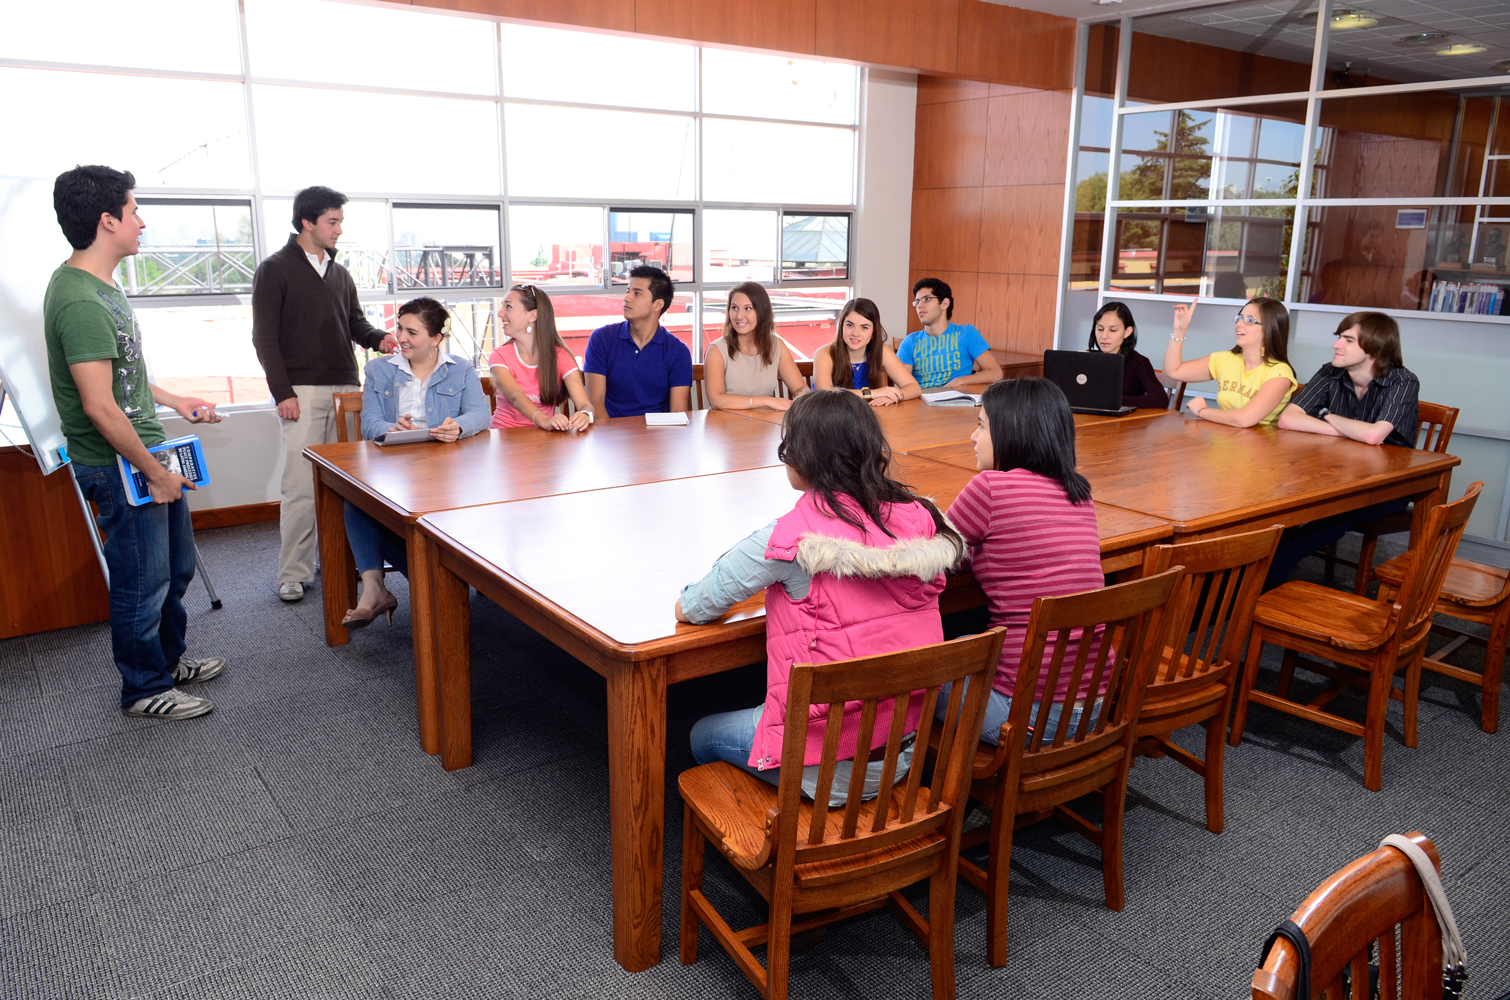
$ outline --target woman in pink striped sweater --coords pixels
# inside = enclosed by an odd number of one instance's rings
[[[981,738],[995,745],[1001,725],[1008,719],[1032,602],[1039,596],[1061,596],[1103,587],[1097,519],[1087,480],[1075,471],[1075,425],[1066,397],[1056,385],[1043,378],[1020,378],[996,382],[983,393],[978,426],[972,436],[979,472],[959,494],[947,514],[968,545],[973,572],[988,600],[991,626],[1004,625],[1007,629]],[[1088,700],[1098,699],[1105,692],[1068,691],[1069,677],[1064,676],[1051,696],[1057,705],[1050,718],[1057,719],[1060,705],[1070,701],[1074,720]],[[1042,700],[1045,678],[1041,673],[1034,701]],[[1066,652],[1067,663],[1077,654],[1075,645]]]

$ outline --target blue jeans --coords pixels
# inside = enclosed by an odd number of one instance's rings
[[[1013,698],[994,689],[989,692],[985,716],[982,725],[981,740],[992,745],[998,745],[1001,726],[1009,720]],[[1064,706],[1064,702],[1055,702],[1050,709],[1044,741],[1049,742],[1056,733]],[[935,715],[940,721],[945,718],[951,684],[944,684],[939,696]],[[1078,725],[1084,707],[1083,703],[1077,703],[1072,707],[1069,724],[1072,728]],[[1030,725],[1036,720],[1040,703],[1035,702],[1030,713]],[[1093,710],[1098,712],[1102,702],[1098,698],[1093,704]],[[1096,721],[1093,716],[1091,726]]]
[[[109,599],[113,657],[123,680],[121,699],[123,709],[139,699],[166,691],[174,686],[173,669],[185,650],[186,612],[181,600],[195,574],[195,549],[191,518],[186,498],[166,504],[129,505],[118,466],[97,467],[74,464],[73,471],[85,498],[97,506],[96,522],[105,538],[103,548],[110,575]]]
[[[384,560],[407,577],[407,560],[405,543],[396,535],[348,501],[344,505],[344,518],[348,543],[352,551],[358,572],[383,569]]]
[[[752,709],[745,709],[705,716],[694,725],[690,735],[692,753],[700,765],[722,759],[772,784],[779,784],[780,768],[761,770],[749,764],[756,729],[765,709],[763,704]],[[836,763],[830,794],[830,806],[843,806],[847,800],[852,761],[845,760]],[[874,799],[878,793],[884,762],[875,761],[867,764],[865,786],[862,790],[862,800]],[[803,767],[802,792],[811,800],[816,793],[819,765]],[[913,751],[909,738],[898,756],[896,781],[900,781],[909,770]]]
[[[1286,529],[1282,535],[1264,585],[1266,591],[1287,582],[1290,573],[1302,560],[1340,540],[1346,533],[1374,520],[1405,511],[1408,506],[1406,501],[1397,499],[1324,518]],[[1367,575],[1369,569],[1361,566],[1357,572]]]

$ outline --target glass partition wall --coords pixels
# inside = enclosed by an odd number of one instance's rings
[[[861,72],[857,65],[512,23],[492,18],[323,0],[79,0],[18,10],[0,35],[0,88],[31,96],[0,107],[0,128],[32,138],[9,154],[0,197],[46,198],[54,175],[81,162],[132,170],[146,230],[141,254],[124,262],[120,278],[135,306],[159,382],[224,403],[261,403],[269,397],[250,342],[250,288],[256,265],[292,236],[292,195],[309,184],[328,184],[349,196],[338,257],[350,269],[371,322],[391,329],[397,305],[420,294],[440,298],[454,312],[452,352],[481,365],[500,339],[496,311],[511,283],[537,283],[553,297],[561,333],[579,357],[593,327],[618,320],[627,272],[642,261],[664,268],[675,281],[676,298],[663,322],[702,361],[709,331],[716,337],[730,286],[751,279],[771,288],[780,331],[803,357],[830,338],[833,315],[854,285],[849,242],[857,197]],[[82,21],[117,24],[119,45],[59,44]],[[88,129],[57,129],[81,107],[101,108]],[[8,232],[0,212],[0,239],[36,242],[36,232]],[[332,39],[315,53],[300,38]]]
[[[1311,4],[1227,3],[1082,26],[1077,139],[1065,236],[1063,318],[1078,319],[1088,292],[1100,299],[1193,295],[1238,301],[1260,294],[1281,298],[1294,308],[1334,311],[1373,308],[1397,314],[1426,312],[1480,322],[1502,322],[1510,312],[1510,25],[1500,10],[1467,0],[1390,0],[1376,9],[1329,1]]]

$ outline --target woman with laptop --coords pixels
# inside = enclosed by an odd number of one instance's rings
[[[1168,396],[1149,360],[1135,349],[1137,341],[1136,326],[1130,310],[1123,302],[1112,301],[1104,304],[1096,313],[1093,320],[1088,349],[1094,352],[1117,353],[1123,356],[1123,373],[1122,406],[1164,409],[1168,407]]]
[[[1287,309],[1278,300],[1261,296],[1247,302],[1234,320],[1235,347],[1190,361],[1182,361],[1182,347],[1197,301],[1174,306],[1174,326],[1164,361],[1164,376],[1183,382],[1217,381],[1217,408],[1209,407],[1204,399],[1197,397],[1188,404],[1189,411],[1201,419],[1242,427],[1274,425],[1297,386],[1296,376],[1287,359],[1289,325]]]

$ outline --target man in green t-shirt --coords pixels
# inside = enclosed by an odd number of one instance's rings
[[[140,335],[128,300],[113,280],[121,260],[138,252],[144,225],[136,210],[133,175],[102,166],[79,166],[58,176],[53,201],[59,222],[75,252],[52,275],[44,299],[44,328],[52,390],[76,478],[84,496],[96,505],[110,579],[110,609],[113,656],[123,681],[121,707],[129,715],[185,720],[212,711],[212,702],[176,686],[210,679],[225,669],[224,657],[197,659],[185,655],[186,614],[181,600],[195,572],[195,550],[190,512],[182,490],[196,487],[155,460],[147,449],[164,441],[164,429],[155,412],[159,404],[170,407],[192,423],[219,422],[214,406],[203,399],[176,395],[148,383]],[[152,502],[135,507],[129,504],[117,455],[146,474]]]

